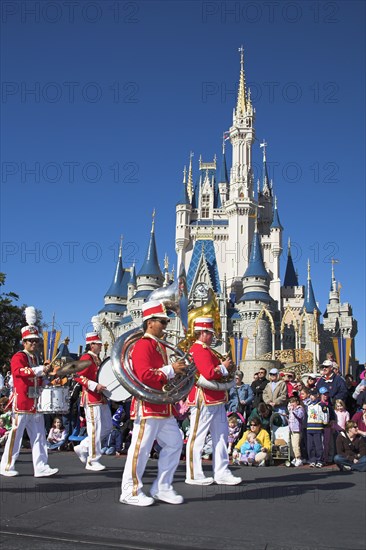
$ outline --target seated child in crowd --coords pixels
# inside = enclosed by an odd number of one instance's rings
[[[10,431],[6,429],[5,424],[3,419],[1,417],[0,422],[0,445],[5,445],[9,432]]]
[[[234,445],[238,439],[240,432],[241,426],[236,415],[232,414],[228,417],[229,434],[228,435],[228,454],[230,455],[232,454],[232,450]]]
[[[240,452],[240,462],[246,465],[251,465],[255,463],[255,455],[261,451],[262,447],[258,442],[256,438],[256,433],[248,433],[247,438],[245,442],[241,447]]]
[[[53,421],[52,426],[49,432],[47,439],[47,445],[48,449],[60,449],[63,444],[65,443],[66,439],[66,431],[64,427],[60,418],[56,416]]]

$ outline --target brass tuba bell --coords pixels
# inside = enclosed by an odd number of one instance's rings
[[[131,357],[131,352],[134,345],[144,334],[141,327],[130,331],[118,338],[112,347],[111,356],[111,368],[118,382],[130,393],[136,397],[145,401],[156,404],[174,404],[186,397],[193,386],[195,381],[196,368],[189,354],[165,341],[161,341],[165,347],[171,350],[177,359],[184,359],[187,369],[185,375],[177,375],[167,383],[163,390],[158,390],[146,385],[137,378],[134,372]],[[188,323],[188,308],[187,285],[184,267],[182,264],[177,280],[168,286],[157,289],[150,294],[148,300],[160,300],[167,309],[176,313],[179,317],[184,328],[187,329]]]

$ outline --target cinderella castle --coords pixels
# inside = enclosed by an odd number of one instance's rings
[[[333,350],[334,339],[346,346],[351,365],[354,360],[354,339],[358,326],[349,303],[341,303],[339,287],[335,277],[333,260],[331,264],[329,297],[325,312],[319,311],[311,277],[311,267],[308,261],[306,281],[299,281],[292,259],[290,240],[287,245],[287,263],[284,277],[280,272],[280,258],[283,253],[283,230],[273,184],[268,177],[266,142],[260,144],[263,156],[262,181],[254,182],[252,156],[255,139],[255,112],[245,78],[243,49],[240,48],[240,71],[236,104],[233,109],[232,126],[224,135],[221,163],[216,157],[206,161],[199,157],[196,167],[190,154],[188,169],[184,169],[183,184],[177,185],[175,244],[177,264],[185,266],[190,307],[199,307],[205,304],[211,288],[215,295],[221,318],[222,338],[217,344],[219,351],[227,352],[230,345],[235,348],[235,361],[259,359],[279,360],[286,363],[304,364],[313,370],[324,360],[326,352]],[[135,266],[124,268],[121,245],[113,279],[104,297],[104,306],[97,314],[102,327],[102,336],[106,351],[118,336],[141,325],[141,307],[153,290],[171,283],[174,278],[165,257],[163,271],[159,264],[153,217],[144,263],[136,274]],[[179,318],[172,318],[172,339],[179,340],[182,334]],[[226,147],[229,141],[232,148],[231,167],[226,161]]]

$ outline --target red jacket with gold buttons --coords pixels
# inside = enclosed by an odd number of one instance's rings
[[[155,389],[161,390],[168,380],[166,375],[160,368],[168,364],[168,360],[165,346],[152,337],[145,335],[134,345],[131,356],[133,368],[134,372],[139,380],[148,386]],[[169,404],[155,404],[133,397],[131,405],[131,419],[137,418],[138,409],[140,406],[140,416],[143,418],[164,418],[172,416],[175,410],[173,405]]]
[[[96,355],[92,354],[88,352],[81,356],[79,360],[88,360],[92,362],[91,365],[80,371],[76,377],[73,378],[82,385],[83,389],[81,398],[80,403],[81,406],[85,407],[86,404],[90,406],[106,404],[108,399],[101,393],[99,393],[88,388],[88,382],[90,381],[97,382],[98,378],[98,371],[100,362]]]
[[[218,380],[222,378],[222,373],[213,370],[220,365],[220,361],[218,358],[206,344],[196,341],[191,347],[190,351],[199,374],[203,375],[208,380]],[[202,388],[195,385],[190,392],[187,399],[187,404],[191,406],[196,405],[199,397],[201,395],[205,405],[215,405],[228,402],[227,391],[223,391],[211,390]]]
[[[11,360],[11,371],[13,379],[13,391],[9,401],[8,407],[12,404],[13,411],[19,413],[36,413],[38,399],[33,397],[28,396],[30,388],[38,387],[42,385],[42,376],[37,376],[34,368],[38,366],[36,357],[23,351],[15,353]]]

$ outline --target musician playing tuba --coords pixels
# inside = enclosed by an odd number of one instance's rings
[[[228,436],[228,424],[225,406],[227,399],[227,391],[220,389],[207,389],[197,384],[190,391],[186,403],[191,406],[190,433],[186,448],[186,483],[194,485],[209,485],[215,482],[221,485],[238,485],[243,479],[233,476],[228,467],[229,459],[227,450]],[[231,359],[227,358],[221,363],[216,354],[210,349],[214,336],[214,321],[212,317],[199,317],[194,320],[194,330],[197,338],[190,351],[198,371],[207,381],[216,381],[229,375],[233,367]],[[202,467],[201,457],[207,432],[211,432],[213,452],[213,477],[205,477]]]
[[[139,506],[148,506],[153,504],[156,499],[172,504],[179,504],[183,503],[183,497],[175,492],[172,485],[173,477],[179,462],[182,448],[182,438],[176,421],[173,415],[173,405],[168,403],[155,404],[137,397],[133,397],[131,407],[131,417],[134,421],[131,444],[129,448],[122,480],[120,502],[127,504]],[[169,320],[164,303],[155,299],[147,302],[142,306],[143,324],[144,335],[135,344],[131,354],[133,370],[138,379],[145,385],[155,389],[162,390],[166,383],[176,375],[184,373],[186,366],[184,360],[180,360],[168,365],[167,349],[161,339]],[[142,491],[142,477],[155,439],[161,448],[158,465],[158,474],[151,488],[151,498]]]

